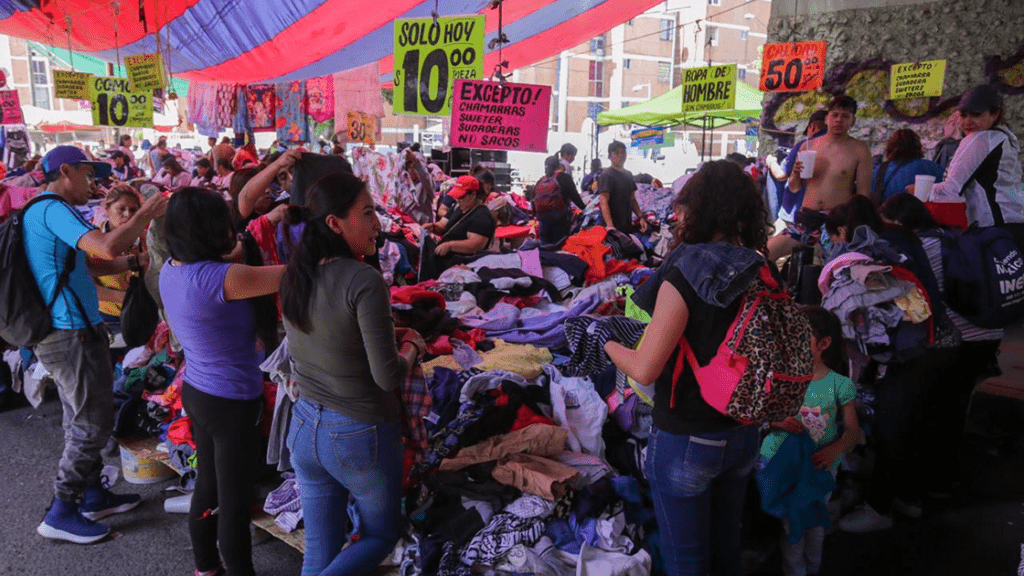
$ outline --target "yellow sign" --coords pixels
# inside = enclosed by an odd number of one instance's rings
[[[166,84],[166,77],[160,53],[126,56],[124,60],[128,78],[136,91],[142,91],[163,88]]]
[[[890,100],[896,100],[933,97],[942,96],[946,63],[945,59],[925,62],[896,64],[890,68]]]
[[[92,75],[87,73],[58,70],[53,70],[55,97],[60,98],[82,100],[86,100],[90,99],[90,82]]]
[[[93,120],[94,125],[114,126],[147,127],[153,127],[153,113],[152,90],[134,91],[130,82],[127,78],[114,77],[93,77],[90,86]]]
[[[435,20],[431,18],[396,20],[394,27],[394,112],[398,114],[449,115],[454,81],[458,79],[483,79],[485,15],[442,17]]]
[[[347,117],[348,131],[347,129],[348,140],[352,142],[360,142],[371,145],[375,144],[375,138],[377,130],[378,119],[372,115],[363,112],[353,111],[347,111]]]
[[[682,112],[701,112],[734,109],[736,97],[737,69],[737,64],[729,64],[697,68],[685,69],[682,75]]]

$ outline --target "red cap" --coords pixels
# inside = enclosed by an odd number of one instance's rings
[[[479,180],[472,176],[460,176],[456,181],[455,185],[452,187],[448,193],[451,197],[457,200],[469,193],[476,193],[480,188]]]

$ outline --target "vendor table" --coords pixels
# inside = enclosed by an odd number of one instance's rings
[[[495,229],[495,238],[500,240],[513,239],[520,239],[529,237],[535,227],[531,225],[526,225],[522,226],[500,226]]]

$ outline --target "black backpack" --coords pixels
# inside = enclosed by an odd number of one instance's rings
[[[53,329],[50,311],[56,299],[68,283],[69,278],[76,265],[76,249],[72,247],[57,285],[53,300],[47,303],[44,299],[29,265],[24,242],[24,213],[37,202],[48,200],[67,203],[57,195],[36,196],[0,226],[0,339],[15,346],[33,346],[45,338]]]

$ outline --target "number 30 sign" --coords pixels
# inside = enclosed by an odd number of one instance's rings
[[[761,77],[759,89],[764,92],[797,92],[814,90],[822,86],[825,66],[826,41],[814,41],[812,42],[792,42],[764,45]]]

